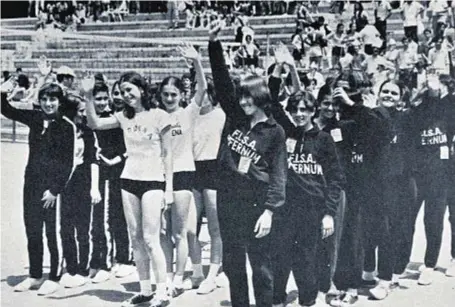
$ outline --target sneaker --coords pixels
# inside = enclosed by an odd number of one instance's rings
[[[136,271],[136,268],[133,266],[132,265],[120,264],[115,274],[115,277],[118,278],[122,278],[128,276],[132,274]]]
[[[347,306],[355,304],[358,300],[358,296],[347,292],[342,296],[340,296],[336,298],[330,302],[330,306],[336,307],[340,307]]]
[[[205,277],[203,276],[199,277],[191,277],[187,279],[185,279],[183,283],[183,287],[185,290],[198,289],[201,283],[204,281]]]
[[[169,297],[161,298],[154,297],[151,301],[149,307],[165,307],[169,305],[170,304],[170,300]]]
[[[400,288],[400,285],[398,281],[394,282],[393,280],[390,284],[390,287],[389,287],[392,292],[394,290]]]
[[[202,295],[211,293],[213,291],[217,288],[217,285],[214,279],[204,279],[198,288],[197,290],[197,294],[202,294]]]
[[[228,287],[229,283],[229,281],[227,277],[224,272],[222,272],[216,277],[215,281],[217,285],[218,288],[223,288]]]
[[[43,278],[39,279],[28,277],[20,283],[15,286],[14,288],[14,292],[24,292],[30,290],[35,290],[39,288],[42,284],[44,280]]]
[[[89,278],[92,278],[96,276],[96,275],[99,271],[99,269],[94,269],[90,268],[89,271]]]
[[[63,287],[68,288],[75,288],[80,287],[84,285],[88,282],[87,278],[78,274],[75,275],[70,277]]]
[[[101,283],[106,281],[110,279],[111,276],[110,272],[109,272],[105,270],[99,270],[96,274],[91,280],[94,283]]]
[[[41,286],[38,291],[37,294],[40,296],[50,295],[50,294],[54,293],[60,288],[60,284],[57,282],[49,280],[46,280]]]
[[[388,295],[390,291],[390,282],[388,281],[383,280],[379,280],[377,286],[370,290],[370,293],[373,298],[377,300],[381,300],[385,299]]]
[[[153,298],[154,295],[146,296],[142,294],[137,294],[135,295],[129,299],[123,302],[122,302],[121,306],[124,307],[136,306],[142,304],[150,302]]]
[[[428,268],[426,267],[421,273],[418,280],[418,284],[421,285],[429,285],[431,284],[433,280],[434,270],[433,268]]]
[[[179,296],[184,293],[185,289],[182,287],[178,287],[174,286],[172,292],[172,297],[174,298]]]
[[[118,270],[121,264],[117,263],[116,263],[112,266],[111,271],[111,272],[115,274]]]
[[[452,259],[449,265],[446,270],[445,275],[448,277],[455,277],[455,259]]]

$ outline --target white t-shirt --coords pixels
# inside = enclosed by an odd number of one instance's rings
[[[359,36],[363,41],[365,45],[370,45],[377,46],[382,44],[382,40],[380,38],[380,34],[376,27],[372,25],[366,25],[358,34]]]
[[[153,109],[137,113],[133,119],[127,119],[121,111],[113,115],[117,118],[124,133],[124,137],[128,158],[126,159],[125,166],[121,175],[121,178],[133,180],[148,181],[164,181],[164,167],[161,144],[161,131],[171,124],[169,115],[164,111],[160,109]]]
[[[415,1],[414,1],[410,4],[404,3],[403,5],[404,23],[404,27],[417,26],[418,22],[418,17],[419,13],[423,8],[423,7],[419,2]]]
[[[392,8],[391,5],[388,0],[385,0],[381,1],[377,6],[377,18],[383,21],[385,20],[390,10],[391,12]]]
[[[429,52],[429,59],[431,63],[431,67],[435,69],[438,73],[449,74],[450,74],[450,64],[448,51],[443,49],[440,50],[432,49]]]
[[[172,124],[171,128],[172,142],[173,173],[180,172],[184,172],[195,171],[194,157],[193,152],[193,135],[195,123],[199,116],[200,108],[193,99],[191,103],[185,108],[180,108],[176,111],[169,114],[171,119]]]
[[[217,107],[213,110],[206,114],[198,116],[194,129],[194,134],[193,149],[195,161],[200,161],[215,160],[217,157],[220,144],[222,131],[224,127],[226,116],[224,112],[221,108]]]

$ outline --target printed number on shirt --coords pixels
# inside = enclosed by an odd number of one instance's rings
[[[449,159],[449,147],[447,146],[441,146],[440,149],[440,159]]]
[[[333,128],[330,132],[332,137],[335,143],[336,142],[341,142],[343,139],[341,130],[338,128],[334,129]]]
[[[288,138],[286,141],[286,146],[288,154],[289,153],[294,153],[297,142],[295,139]]]

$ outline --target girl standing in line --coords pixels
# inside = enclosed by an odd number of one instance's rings
[[[75,155],[74,158],[75,168],[71,179],[62,194],[62,205],[61,230],[63,249],[67,272],[62,276],[61,283],[65,288],[73,288],[82,286],[88,282],[89,268],[91,253],[93,247],[93,243],[90,237],[91,228],[93,224],[92,205],[99,204],[101,197],[99,190],[99,167],[96,158],[96,151],[95,138],[92,130],[87,127],[83,114],[85,110],[85,104],[80,97],[71,94],[67,94],[67,101],[68,107],[65,113],[76,125]]]
[[[285,134],[283,130],[268,112],[271,100],[270,93],[266,83],[261,77],[255,76],[246,77],[237,88],[234,87],[225,64],[222,46],[217,37],[221,27],[221,22],[214,22],[209,33],[209,55],[217,97],[224,97],[219,102],[226,115],[226,123],[223,130],[220,149],[218,155],[220,184],[217,191],[217,202],[221,236],[223,241],[223,269],[229,280],[231,301],[233,307],[249,306],[248,286],[246,268],[246,255],[247,253],[253,272],[253,283],[257,306],[271,307],[273,299],[273,283],[271,261],[271,242],[270,233],[274,211],[284,204],[287,166],[286,161]]]
[[[196,91],[192,101],[186,108],[182,108],[180,104],[183,96],[183,87],[180,79],[175,77],[167,77],[162,81],[160,89],[160,107],[168,113],[172,121],[172,125],[170,129],[172,144],[173,168],[174,176],[173,183],[174,197],[175,201],[167,212],[168,226],[166,233],[162,238],[162,244],[166,257],[168,278],[167,283],[169,293],[174,297],[183,293],[183,275],[185,271],[186,262],[189,255],[187,233],[191,227],[195,228],[196,222],[195,216],[190,213],[195,211],[193,198],[192,191],[194,180],[195,165],[193,151],[193,130],[195,122],[199,115],[202,102],[207,86],[198,52],[191,45],[184,45],[178,48],[185,59],[192,61],[196,72]],[[175,242],[177,255],[175,275],[173,273],[173,245],[172,238]]]
[[[290,119],[276,99],[272,114],[285,130],[287,138],[286,142],[288,154],[288,181],[286,189],[286,209],[278,214],[276,227],[274,231],[274,247],[277,252],[274,261],[274,306],[283,306],[286,299],[286,288],[289,275],[292,269],[299,291],[299,305],[304,306],[315,306],[322,303],[317,297],[319,289],[319,250],[322,240],[332,235],[334,231],[334,217],[341,199],[343,175],[338,159],[334,140],[329,134],[320,130],[312,121],[316,108],[316,100],[310,93],[300,90],[300,84],[295,64],[286,48],[282,46],[276,53],[277,64],[269,82],[273,97],[277,97],[280,84],[281,69],[283,65],[289,65],[295,91],[290,97],[287,103],[286,110],[292,119]]]
[[[62,88],[54,83],[43,85],[38,92],[38,101],[42,110],[22,110],[12,107],[8,101],[2,85],[1,102],[1,113],[6,117],[20,122],[30,127],[30,131],[28,140],[29,146],[29,155],[24,177],[24,221],[26,230],[29,261],[29,276],[13,288],[17,293],[39,288],[38,295],[46,295],[51,294],[58,290],[63,267],[63,256],[60,233],[60,194],[71,177],[74,164],[74,145],[76,137],[76,127],[67,117],[63,116],[62,111],[65,102]],[[48,280],[43,281],[43,225],[46,225],[46,234],[50,256],[50,272]]]
[[[120,88],[125,104],[124,111],[114,113],[113,117],[99,118],[91,101],[87,105],[87,117],[89,126],[95,130],[107,130],[117,128],[122,128],[128,157],[125,162],[121,177],[123,207],[133,248],[135,261],[139,276],[140,292],[124,302],[121,306],[133,306],[144,303],[150,302],[151,306],[166,306],[169,302],[166,290],[165,258],[160,242],[161,218],[163,199],[167,205],[173,203],[173,186],[170,123],[169,117],[166,113],[152,105],[149,95],[148,86],[143,77],[133,71],[122,75],[119,80]],[[85,94],[91,96],[94,84],[93,79],[87,79],[82,83]],[[152,294],[150,275],[150,262],[152,265],[157,283],[156,294]]]
[[[198,223],[204,210],[207,219],[211,245],[210,266],[207,278],[205,279],[202,271],[201,256],[202,250],[197,234],[192,242],[195,242],[194,251],[190,249],[193,265],[193,274],[191,278],[193,286],[198,288],[197,294],[207,294],[215,290],[217,286],[215,280],[219,270],[221,262],[222,250],[222,245],[219,227],[216,198],[217,196],[216,190],[218,165],[216,160],[221,140],[221,136],[226,117],[223,111],[218,105],[214,91],[213,84],[209,82],[207,93],[196,124],[194,130],[193,150],[195,159],[196,172],[195,181],[193,192],[195,198],[197,209],[197,219]]]

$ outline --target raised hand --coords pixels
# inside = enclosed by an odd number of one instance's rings
[[[177,51],[187,60],[195,61],[196,60],[199,58],[199,54],[195,48],[191,45],[188,43],[182,43],[181,45],[177,47]]]
[[[91,92],[93,89],[95,84],[95,80],[94,77],[88,74],[81,80],[81,88],[84,93],[91,93]]]
[[[37,65],[40,72],[43,76],[45,76],[49,74],[51,72],[52,66],[51,64],[44,55],[42,56],[41,56]]]
[[[278,46],[274,48],[275,59],[278,64],[286,64],[291,66],[296,64],[295,63],[294,58],[293,58],[286,45],[281,42]]]
[[[225,21],[223,20],[215,20],[209,24],[209,39],[210,41],[214,41],[217,40],[218,36],[218,33],[221,31],[225,24]]]

